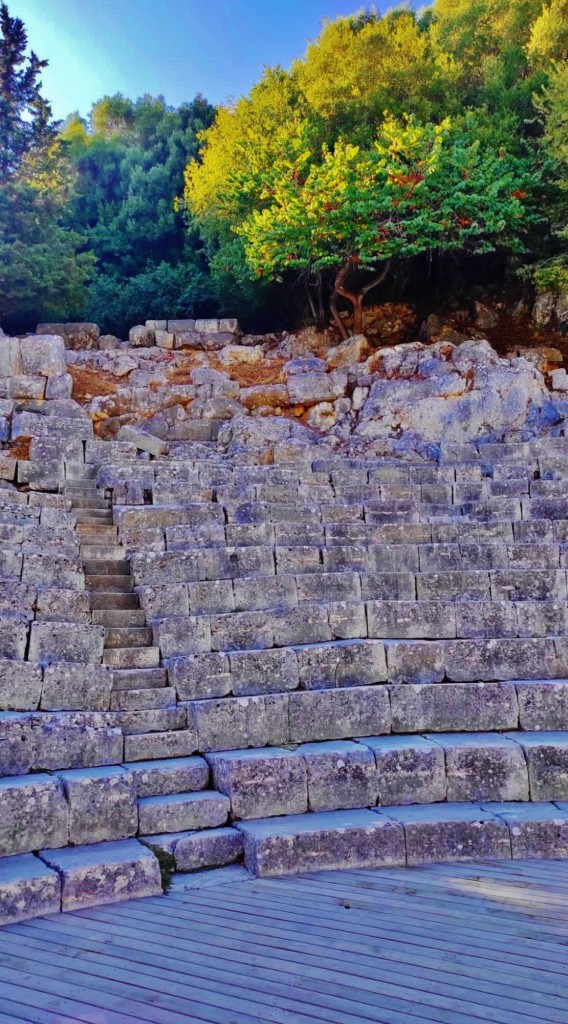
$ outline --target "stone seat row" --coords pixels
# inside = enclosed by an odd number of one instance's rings
[[[568,567],[568,549],[564,544],[536,546],[532,544],[517,545],[472,543],[458,544],[406,545],[338,543],[330,546],[305,545],[271,547],[267,545],[224,548],[220,546],[180,549],[163,552],[145,552],[132,555],[130,566],[136,588],[169,584],[209,582],[224,580],[264,579],[277,576],[324,575],[332,576],[342,573],[374,575],[388,573],[411,573],[415,575],[450,572],[487,572],[516,573],[526,571],[555,573]],[[112,575],[113,562],[108,562],[108,572]]]
[[[567,598],[566,569],[526,569],[456,570],[414,573],[409,571],[377,573],[367,572],[326,572],[243,577],[188,583],[176,583],[138,586],[136,590],[148,621],[178,616],[256,611],[267,609],[293,609],[314,601],[328,604],[336,601],[358,603],[370,600],[414,602],[430,601],[478,602],[565,602]],[[13,606],[7,593],[4,606],[0,596],[0,611],[10,610]],[[30,595],[26,586],[21,607],[25,607]],[[57,602],[57,591],[47,591]],[[77,611],[74,621],[82,621]],[[59,592],[65,595],[77,592]]]
[[[49,616],[30,622],[25,613],[0,615],[0,659],[34,662],[46,665],[55,662],[100,664],[102,660],[105,635],[105,627],[73,621],[55,621]]]
[[[238,611],[216,614],[204,613],[172,616],[152,621],[153,641],[163,658],[212,652],[226,652],[255,649],[260,650],[351,639],[472,640],[479,638],[540,637],[562,637],[568,635],[567,601],[511,601],[377,600],[362,601],[306,601],[295,607],[273,607],[252,611]],[[40,660],[47,647],[43,631],[40,636],[32,623],[30,652],[33,660]]]
[[[413,734],[426,732],[527,730],[550,731],[568,728],[568,685],[565,679],[546,680],[400,685],[345,685],[332,689],[318,689],[189,700],[162,709],[119,711],[0,712],[0,739],[3,753],[0,775],[6,777],[161,759],[186,757],[201,752],[351,739],[355,736]]]
[[[197,757],[150,763],[65,771],[0,779],[0,858],[43,849],[218,827],[230,820],[244,820],[312,812],[394,805],[496,801],[563,801],[568,797],[568,740],[564,733],[430,734],[408,737],[367,737],[355,740],[299,744],[295,749],[236,750],[207,755],[207,762]]]
[[[3,577],[0,573],[0,619],[10,615],[30,620],[72,622],[87,624],[91,622],[91,615],[89,595],[85,590],[66,589],[56,586],[42,585]]]

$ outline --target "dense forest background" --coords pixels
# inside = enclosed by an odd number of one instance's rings
[[[535,290],[568,293],[568,0],[438,0],[419,13],[401,6],[381,17],[372,9],[325,24],[320,35],[290,69],[268,68],[248,96],[216,111],[200,94],[174,110],[160,97],[104,96],[85,119],[73,112],[64,123],[54,123],[40,83],[45,61],[27,53],[25,26],[0,5],[0,319],[5,330],[27,330],[40,320],[95,320],[105,331],[124,336],[129,326],[154,316],[237,315],[249,330],[269,330],[311,321],[325,324],[341,305],[357,312],[368,293],[386,298],[465,302],[474,294],[522,296]]]

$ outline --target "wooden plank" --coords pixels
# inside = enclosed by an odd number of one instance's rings
[[[75,1016],[72,1017],[58,1012],[55,1019],[52,1011],[43,1010],[37,1007],[31,1008],[27,1003],[25,1004],[18,1002],[7,995],[7,987],[0,985],[0,997],[2,1009],[8,1011],[13,1015],[10,1019],[14,1021],[14,1024],[22,1024],[23,1021],[27,1024],[75,1024],[78,1018]],[[10,986],[10,995],[14,994],[13,986]]]

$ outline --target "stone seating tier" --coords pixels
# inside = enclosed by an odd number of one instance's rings
[[[0,900],[3,921],[161,891],[161,874],[220,866],[242,859],[252,872],[269,875],[325,867],[362,867],[473,858],[568,856],[568,557],[567,438],[553,438],[518,444],[445,447],[437,464],[350,458],[281,449],[287,460],[269,465],[241,464],[204,445],[186,445],[168,454],[138,455],[135,442],[102,442],[83,437],[57,440],[47,435],[33,441],[30,462],[1,459],[0,548]]]

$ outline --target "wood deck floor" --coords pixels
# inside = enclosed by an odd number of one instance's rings
[[[542,1021],[568,1024],[568,862],[506,862],[489,865],[451,865],[417,869],[320,873],[277,880],[241,880],[238,873],[222,876],[232,881],[193,889],[175,888],[169,895],[36,920],[0,929],[0,1024],[71,1024],[112,1024],[208,1022],[215,1024],[362,1024],[369,1021],[384,1024],[535,1024]]]

